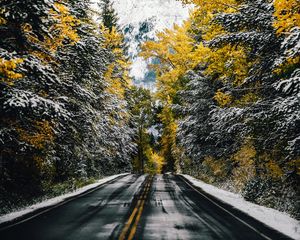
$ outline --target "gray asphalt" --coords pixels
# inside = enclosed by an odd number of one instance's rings
[[[207,240],[214,239],[239,239],[243,240],[278,239],[289,239],[289,238],[218,200],[198,189],[193,188],[179,176],[171,175],[157,175],[153,177],[146,175],[135,175],[131,174],[103,185],[91,193],[81,196],[53,209],[47,211],[16,225],[0,230],[0,240],[26,239],[35,240],[83,240],[106,239],[151,239],[155,240],[164,239],[203,239]]]

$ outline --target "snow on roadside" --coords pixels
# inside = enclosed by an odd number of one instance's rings
[[[126,175],[129,173],[124,173],[122,174],[114,175],[101,179],[94,183],[88,185],[66,194],[52,198],[47,200],[33,205],[25,208],[21,210],[7,214],[0,216],[0,224],[7,222],[9,222],[13,220],[21,217],[25,215],[33,212],[39,209],[54,206],[65,201],[67,199],[81,194],[87,191],[97,187],[120,176]]]
[[[227,203],[243,212],[244,212],[269,226],[279,231],[292,238],[296,239],[300,239],[300,222],[295,219],[291,218],[288,214],[281,212],[277,210],[258,205],[244,200],[242,196],[228,191],[223,190],[199,180],[187,175],[181,174],[195,186],[200,188],[206,192],[222,201]]]

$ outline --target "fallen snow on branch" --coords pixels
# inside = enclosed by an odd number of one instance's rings
[[[190,181],[193,185],[200,188],[209,194],[227,203],[265,224],[279,231],[292,238],[296,239],[300,239],[300,222],[294,219],[287,214],[274,209],[258,205],[244,200],[242,196],[228,191],[223,190],[209,184],[207,184],[188,175],[181,175]]]

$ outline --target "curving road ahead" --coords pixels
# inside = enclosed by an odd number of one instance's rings
[[[174,175],[157,175],[153,176],[143,175],[127,175],[103,185],[88,194],[84,194],[79,197],[54,208],[48,209],[17,224],[0,230],[0,240],[19,240],[23,239],[38,240],[63,240],[128,239],[151,239],[155,240],[164,239],[195,239],[199,240],[222,239],[260,240],[267,239],[290,239],[248,216],[192,186],[181,177]]]

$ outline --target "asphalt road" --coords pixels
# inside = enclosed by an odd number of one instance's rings
[[[199,190],[192,187],[179,176],[169,175],[158,175],[154,176],[142,175],[127,175],[104,185],[94,191],[47,211],[13,226],[0,230],[0,240],[64,240],[127,239],[151,239],[155,240],[164,239],[195,239],[199,240],[224,239],[258,240],[263,239],[290,239],[276,231],[267,227],[254,219],[236,210]]]

